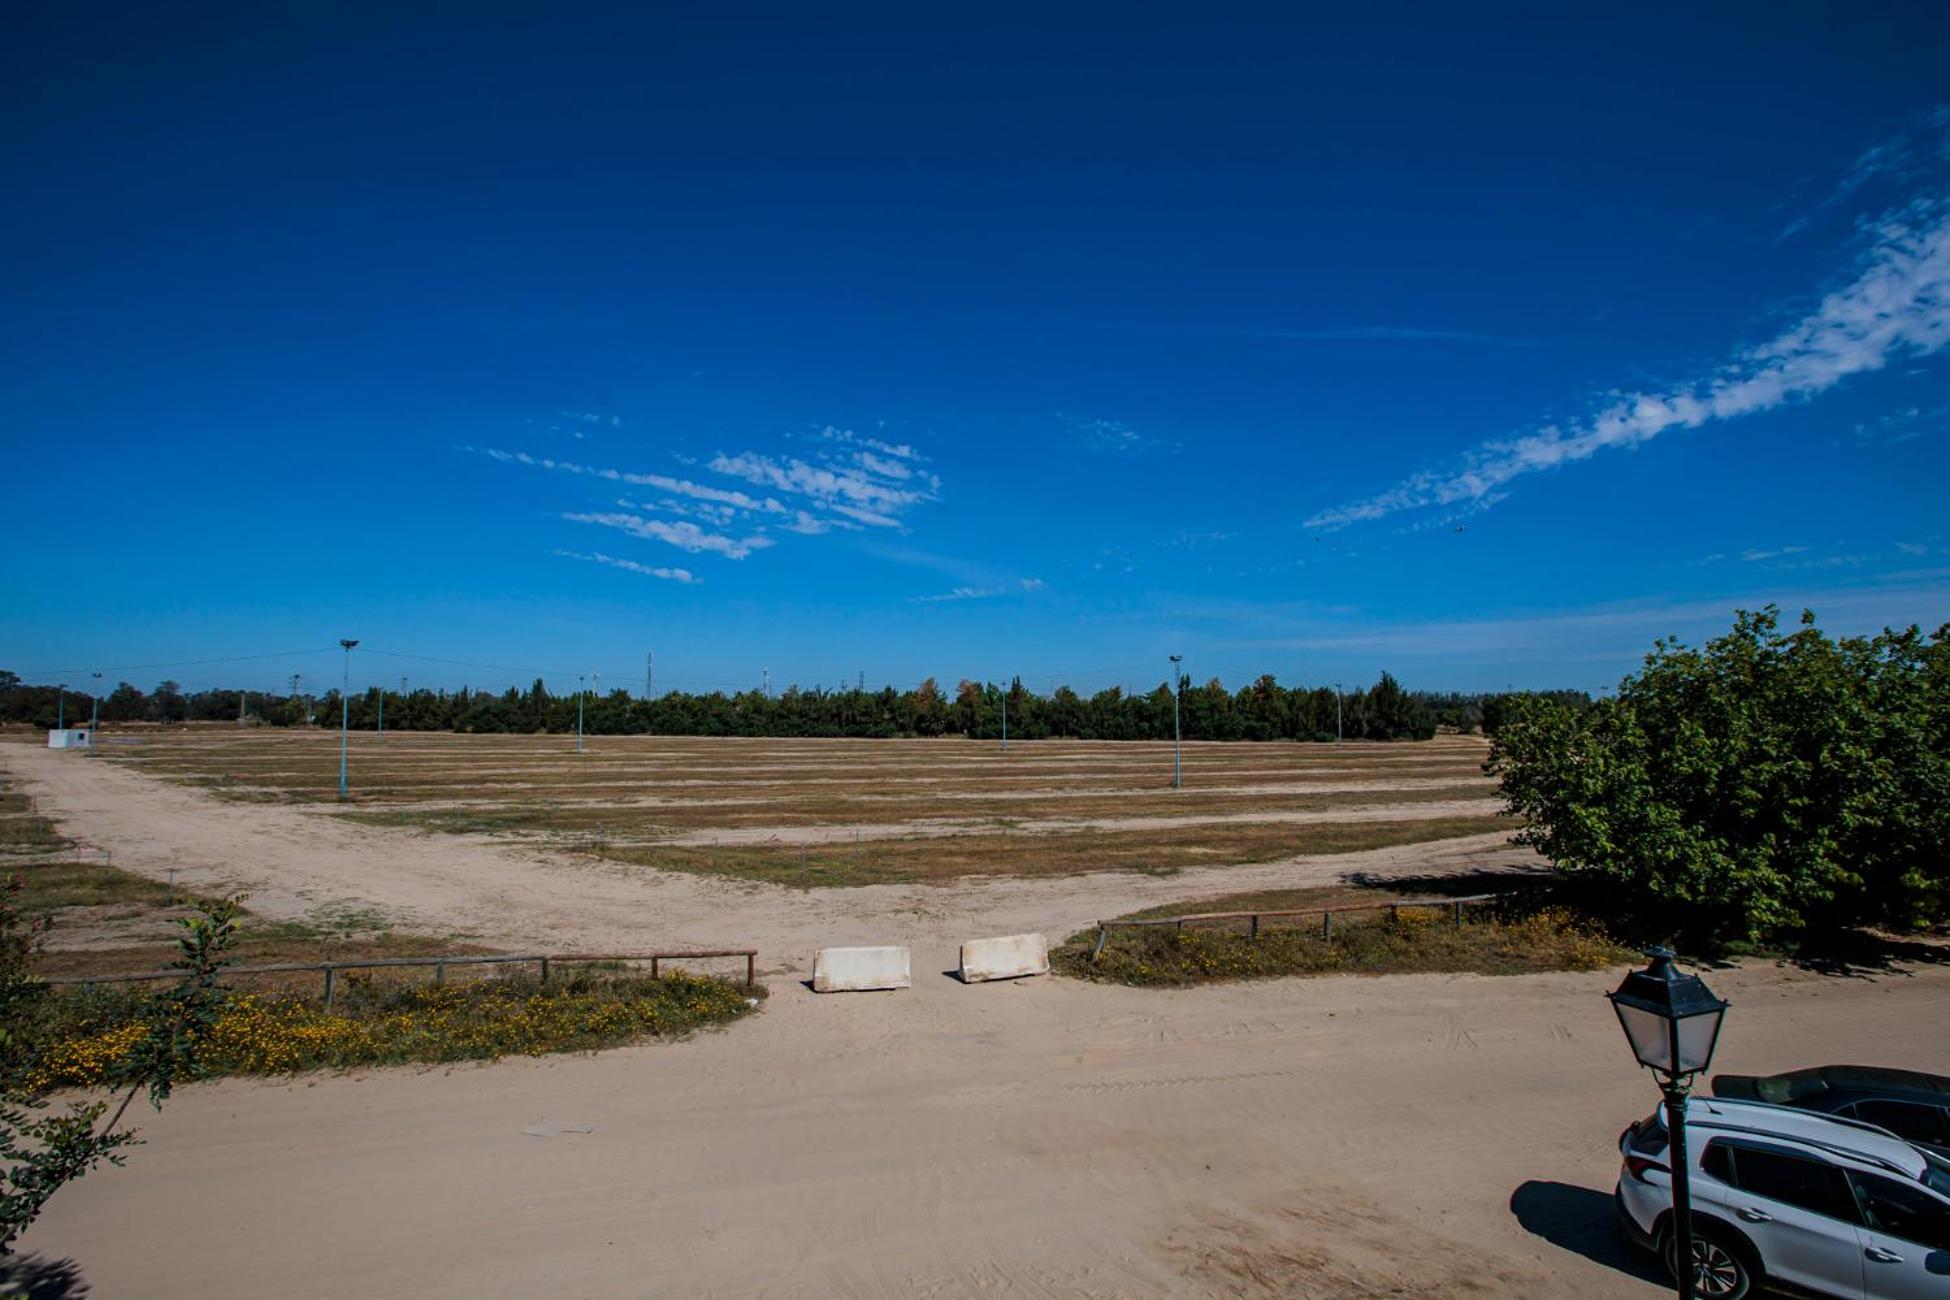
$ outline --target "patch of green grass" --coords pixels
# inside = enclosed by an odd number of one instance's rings
[[[315,999],[291,994],[231,993],[224,1010],[199,1046],[199,1060],[212,1075],[274,1075],[362,1066],[445,1062],[595,1050],[647,1038],[672,1039],[744,1018],[759,1006],[764,990],[679,972],[663,978],[582,972],[547,983],[521,975],[440,985],[347,977],[329,1013]],[[95,1086],[107,1081],[141,1036],[144,994],[117,986],[87,986],[70,991],[51,991],[38,999],[26,1048],[35,1060],[29,1077],[38,1087]]]
[[[1261,862],[1299,855],[1337,854],[1514,829],[1514,821],[1495,815],[1386,822],[1308,823],[1219,823],[1158,830],[1051,834],[922,836],[801,847],[781,844],[683,847],[652,845],[593,846],[591,851],[604,858],[635,865],[809,887],[845,887],[878,884],[942,882],[969,876],[1069,875],[1091,871],[1123,871],[1163,876],[1191,866]]]
[[[103,863],[71,862],[44,862],[18,866],[12,870],[23,882],[20,906],[29,913],[55,912],[66,908],[129,904],[165,905],[168,897],[167,885]]]
[[[1456,926],[1448,902],[1430,906],[1336,915],[1330,938],[1317,917],[1264,921],[1256,939],[1245,931],[1246,921],[1195,923],[1180,929],[1167,926],[1116,928],[1095,962],[1090,956],[1098,931],[1079,932],[1051,953],[1052,969],[1076,978],[1141,987],[1172,987],[1273,977],[1332,974],[1441,973],[1518,974],[1560,970],[1594,970],[1635,959],[1635,954],[1574,913],[1554,907],[1531,911],[1466,909],[1463,924]],[[1290,899],[1235,897],[1149,910],[1129,918],[1294,906]],[[1339,901],[1320,901],[1298,906],[1339,906]]]

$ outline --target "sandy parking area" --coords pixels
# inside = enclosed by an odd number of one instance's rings
[[[5,745],[0,758],[70,830],[111,848],[118,864],[203,884],[252,883],[258,908],[281,915],[346,901],[505,942],[758,941],[773,969],[771,1006],[755,1021],[685,1043],[488,1066],[197,1085],[145,1121],[149,1145],[63,1194],[27,1244],[81,1260],[98,1296],[1097,1296],[1260,1295],[1314,1297],[1574,1295],[1591,1300],[1661,1294],[1609,1228],[1616,1131],[1653,1104],[1601,996],[1614,975],[1293,980],[1160,994],[1047,981],[964,988],[945,976],[955,939],[986,930],[1072,928],[1097,914],[1227,888],[1330,880],[1349,870],[1413,871],[1519,859],[1492,841],[1192,872],[1160,880],[1126,874],[813,892],[621,871],[475,840],[376,830],[300,809],[225,803],[104,764]],[[1721,1065],[1762,1071],[1836,1058],[1944,1069],[1944,1045],[1924,1027],[1950,1023],[1950,970],[1840,980],[1757,965],[1713,977],[1734,1003]],[[906,993],[816,997],[797,983],[812,945],[853,938],[914,943],[917,987]],[[594,1131],[536,1138],[521,1131],[543,1119],[583,1121]]]

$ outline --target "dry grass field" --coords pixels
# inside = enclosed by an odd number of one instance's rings
[[[350,739],[351,799],[337,804],[339,749],[335,733],[212,729],[144,732],[103,748],[106,757],[137,771],[234,800],[319,806],[370,824],[532,841],[636,865],[814,886],[896,883],[980,875],[1057,875],[1096,870],[1171,871],[1189,866],[1362,850],[1477,834],[1506,826],[1481,766],[1486,747],[1476,738],[1447,737],[1423,744],[1192,744],[1185,747],[1185,789],[1173,790],[1171,746],[1150,743],[1018,742],[1009,749],[963,739],[886,741],[590,737],[579,755],[573,737],[358,733]]]

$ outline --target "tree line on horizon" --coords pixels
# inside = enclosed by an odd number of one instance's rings
[[[1174,693],[1168,681],[1145,693],[1111,687],[1086,697],[1065,685],[1041,695],[1015,679],[1006,684],[962,680],[950,693],[931,678],[914,688],[841,689],[787,687],[772,695],[759,690],[697,694],[673,691],[647,699],[621,689],[582,697],[582,724],[587,733],[794,738],[940,736],[999,739],[1005,710],[1011,739],[1168,740],[1173,736]],[[1333,741],[1338,724],[1346,739],[1427,740],[1440,729],[1493,732],[1521,693],[1410,692],[1385,671],[1374,685],[1338,694],[1332,687],[1283,686],[1269,673],[1234,691],[1215,677],[1201,686],[1181,678],[1179,704],[1184,739]],[[378,728],[382,706],[386,730],[505,734],[576,731],[578,695],[552,692],[539,677],[529,688],[390,691],[374,687],[348,696],[349,726],[366,732]],[[336,689],[317,696],[230,689],[191,691],[168,679],[148,693],[125,680],[99,699],[103,724],[225,722],[282,727],[338,727],[341,705]],[[0,670],[0,724],[88,726],[95,699],[83,691],[23,683],[17,674]],[[1546,692],[1570,709],[1591,703],[1583,691]]]

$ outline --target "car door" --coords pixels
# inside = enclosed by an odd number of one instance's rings
[[[1848,1176],[1864,1220],[1863,1229],[1865,1291],[1870,1300],[1943,1300],[1950,1295],[1950,1204],[1918,1184],[1853,1170]]]
[[[1859,1210],[1842,1170],[1808,1154],[1758,1141],[1729,1141],[1733,1180],[1725,1199],[1726,1209],[1759,1250],[1763,1269],[1776,1279],[1832,1296],[1851,1298],[1864,1296],[1865,1259],[1858,1229]]]

